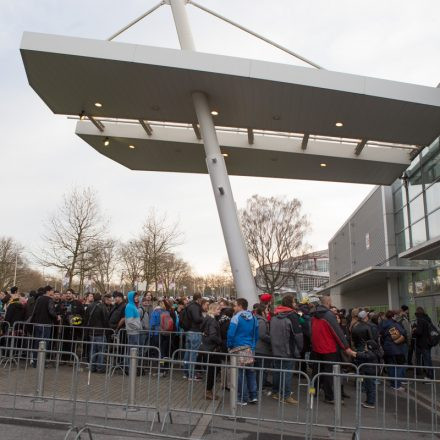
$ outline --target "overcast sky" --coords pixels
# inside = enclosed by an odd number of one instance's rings
[[[28,85],[19,51],[20,40],[23,30],[100,39],[106,38],[158,2],[151,0],[0,0],[0,197],[1,203],[0,234],[15,237],[29,250],[36,251],[40,245],[44,222],[60,202],[63,194],[77,185],[93,187],[97,190],[102,209],[111,219],[110,234],[125,241],[137,233],[150,208],[169,215],[170,219],[179,221],[186,241],[177,251],[191,263],[196,272],[203,274],[219,271],[227,257],[208,176],[169,173],[133,172],[102,156],[74,135],[74,122],[62,116],[55,116]],[[202,4],[270,38],[331,70],[435,86],[440,82],[440,4],[438,0],[361,1],[345,0],[197,0]],[[275,179],[232,177],[231,181],[238,208],[253,194],[299,197],[312,224],[309,242],[315,250],[326,248],[328,241],[370,190],[372,186]],[[201,51],[303,65],[293,58],[188,5],[188,11],[197,48]],[[164,6],[116,39],[141,44],[179,48],[169,6]]]

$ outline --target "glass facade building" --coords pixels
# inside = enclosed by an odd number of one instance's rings
[[[414,159],[403,178],[396,181],[392,186],[394,209],[394,222],[396,237],[396,245],[399,264],[407,264],[406,255],[411,254],[411,249],[421,248],[428,243],[435,243],[440,237],[440,140],[438,139],[429,147],[424,149],[419,156]],[[402,274],[399,278],[399,295],[401,303],[407,303],[414,307],[418,305],[423,306],[436,321],[440,320],[440,251],[434,251],[427,260],[411,257],[411,265],[418,264],[429,268],[421,272]]]

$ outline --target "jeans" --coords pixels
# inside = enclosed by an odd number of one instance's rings
[[[375,405],[376,397],[376,392],[375,381],[372,379],[364,378],[362,385],[362,389],[366,394],[366,403],[370,405]]]
[[[416,347],[416,363],[418,367],[432,367],[431,348],[422,349]],[[426,370],[425,369],[426,375],[429,379],[433,379],[433,369],[428,368]],[[418,369],[418,374],[422,373],[423,369],[422,368]]]
[[[261,370],[256,370],[256,376],[257,388],[264,388],[269,383],[268,380],[268,373],[267,369],[271,368],[272,366],[272,360],[267,358],[255,358],[254,366],[257,368],[261,368]],[[260,384],[260,380],[262,380],[262,384]]]
[[[238,368],[238,402],[247,402],[250,400],[257,398],[257,390],[256,377],[255,370],[246,368]]]
[[[390,381],[392,388],[397,388],[401,387],[402,378],[404,377],[405,368],[397,366],[390,366],[392,367],[387,366],[388,377],[395,378],[397,379]],[[406,360],[405,356],[403,355],[385,355],[384,358],[385,364],[403,365]]]
[[[47,341],[49,341],[51,337],[52,331],[52,327],[51,325],[47,325],[41,324],[42,325],[35,324],[34,329],[34,340],[33,349],[38,350],[40,341],[46,341],[46,350],[50,350],[51,348]],[[33,358],[35,362],[36,361],[38,352],[34,350],[33,354]]]
[[[273,383],[272,392],[280,395],[282,399],[289,397],[291,393],[292,389],[292,372],[294,364],[294,360],[288,359],[284,360],[274,359],[273,362],[273,368],[275,369],[286,370],[284,371],[273,371]]]
[[[104,349],[105,335],[99,335],[93,334],[95,335],[90,336],[91,343],[90,352],[90,362],[89,367],[91,371],[98,371],[102,372],[105,371],[104,358]]]
[[[194,362],[196,362],[198,354],[197,351],[201,345],[202,335],[200,332],[194,332],[190,331],[186,333],[186,350],[196,350],[194,351],[185,351],[184,362],[184,374],[189,378],[194,377]]]
[[[334,401],[333,378],[329,375],[323,375],[320,380],[319,384],[324,390],[325,399],[329,401]],[[331,362],[340,362],[340,357],[338,353],[322,353],[312,352],[311,357],[312,360]],[[319,373],[332,373],[332,364],[326,363],[313,363],[313,374],[314,376]]]

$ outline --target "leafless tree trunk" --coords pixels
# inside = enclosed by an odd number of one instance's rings
[[[169,253],[179,244],[180,234],[177,223],[173,224],[168,224],[166,216],[158,217],[152,210],[143,226],[141,234],[138,241],[143,272],[143,280],[147,282],[147,286],[153,282],[155,283],[155,291],[158,291],[158,284],[160,280],[160,268],[163,263],[166,256]]]
[[[103,238],[105,226],[101,217],[95,192],[89,188],[82,189],[76,188],[71,193],[64,196],[62,204],[58,210],[50,219],[46,227],[47,231],[43,238],[46,244],[38,259],[43,266],[55,268],[65,271],[68,277],[68,288],[72,286],[73,277],[80,275],[80,290],[89,265],[86,261],[89,254],[93,253],[100,240]]]
[[[20,244],[10,237],[0,237],[0,289],[5,289],[8,287],[12,287],[14,280],[15,266],[17,261],[17,280],[19,280],[21,273],[25,267],[24,259],[22,255],[23,249]]]
[[[142,262],[139,253],[139,247],[140,245],[138,241],[132,240],[127,243],[121,244],[119,248],[119,257],[120,257],[123,275],[121,278],[129,283],[132,289],[135,289],[136,282],[141,279],[142,269]]]
[[[100,293],[104,293],[108,291],[116,266],[116,241],[112,239],[105,239],[98,242],[94,252],[92,253],[91,258],[93,262],[93,268],[91,269],[93,282],[95,286]]]
[[[295,275],[300,263],[299,257],[303,255],[307,246],[304,242],[304,238],[310,227],[307,216],[301,213],[301,202],[297,199],[287,200],[283,198],[275,197],[268,198],[255,195],[247,201],[246,208],[240,211],[240,216],[242,228],[248,250],[256,270],[256,283],[259,288],[270,293],[274,293],[285,285],[289,278]]]

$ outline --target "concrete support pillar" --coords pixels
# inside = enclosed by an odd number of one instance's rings
[[[192,97],[204,144],[207,165],[213,189],[224,237],[235,285],[237,290],[237,297],[242,297],[247,299],[250,306],[257,301],[255,282],[253,278],[248,254],[243,237],[224,159],[221,152],[216,133],[207,96],[203,92],[194,91]],[[185,7],[185,0],[170,0],[173,15],[181,47],[185,50],[195,50],[195,47]]]
[[[389,277],[388,276],[387,281],[388,304],[390,310],[396,310],[400,308],[399,300],[398,281],[396,277]]]

